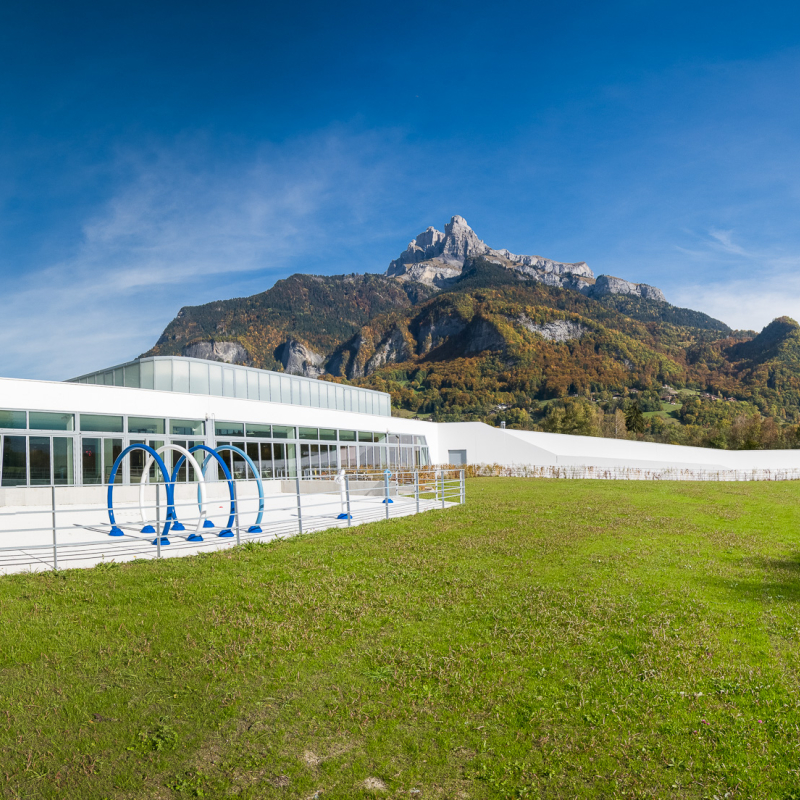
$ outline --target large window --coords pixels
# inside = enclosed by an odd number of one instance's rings
[[[131,483],[138,483],[142,476],[145,464],[149,455],[146,451],[138,449],[130,452],[129,461],[130,479]],[[149,477],[149,482],[161,482],[164,480],[161,470],[154,460],[150,468]],[[131,440],[130,444],[146,444],[156,451],[164,445],[164,440]],[[160,455],[169,471],[171,464],[170,452],[168,451]]]
[[[26,429],[27,425],[26,418],[26,412],[22,411],[0,410],[0,428],[11,429]]]
[[[226,422],[219,422],[219,421],[215,423],[215,432],[216,436],[244,436],[244,423]]]
[[[112,468],[115,461],[121,453],[123,448],[121,439],[103,439],[104,483],[108,484],[110,477]],[[118,474],[114,480],[121,480],[122,476]]]
[[[272,450],[273,444],[263,442],[258,444],[260,457],[260,461],[261,477],[267,479],[275,478],[272,456]],[[274,445],[277,447],[281,447],[281,445]]]
[[[195,436],[203,436],[204,423],[200,420],[188,420],[170,419],[170,431],[172,435]]]
[[[144,434],[154,434],[163,435],[165,431],[165,423],[164,419],[144,417],[128,417],[128,429],[129,433]]]
[[[0,436],[0,476],[3,486],[67,485],[77,482],[96,485],[108,483],[113,463],[127,444],[145,443],[158,450],[167,440],[188,447],[205,443],[206,422],[201,419],[170,419],[132,416],[13,410],[0,410],[0,428],[8,432]],[[329,477],[340,468],[348,470],[410,470],[430,463],[425,437],[416,435],[227,421],[216,421],[214,428],[218,444],[231,443],[247,452],[263,479],[293,479],[298,473],[304,478]],[[147,457],[146,452],[134,451],[116,475],[115,481],[139,482]],[[223,457],[237,478],[251,478],[250,470],[242,456],[229,452]],[[182,481],[197,479],[184,462],[176,479]],[[168,469],[177,463],[178,456],[170,451],[161,455]],[[154,463],[149,474],[152,482],[164,480],[161,472]],[[53,432],[81,430],[74,438]]]
[[[172,455],[172,460],[171,465],[173,469],[177,465],[181,458],[183,458],[175,480],[178,482],[197,481],[198,477],[194,468],[190,466],[188,460],[180,453],[176,451],[170,451]],[[203,444],[203,441],[181,440],[172,440],[171,444],[177,445],[185,448],[189,450],[197,445]],[[199,465],[202,466],[207,453],[199,451],[193,454]]]
[[[271,425],[267,424],[257,424],[247,423],[246,427],[247,437],[271,438]]]
[[[46,486],[51,484],[51,454],[50,447],[51,443],[49,437],[29,437],[29,452],[30,486]]]
[[[123,432],[123,416],[106,415],[80,414],[80,427],[82,432],[98,432],[119,433]]]
[[[83,438],[81,446],[83,483],[86,485],[97,484],[101,484],[102,471],[101,438]]]
[[[71,438],[59,437],[53,437],[53,481],[55,485],[70,485],[74,484],[73,441]]]
[[[121,439],[103,439],[95,437],[83,437],[81,441],[81,456],[83,485],[108,484],[115,459],[122,453],[123,444]],[[115,477],[115,482],[121,482],[123,476],[118,473]],[[141,456],[145,454],[138,450]],[[133,478],[133,464],[131,470]]]
[[[273,443],[274,463],[275,478],[295,478],[297,474],[296,469],[296,445],[289,443]]]
[[[30,417],[29,428],[33,430],[74,431],[74,415],[49,412],[30,412],[29,417]]]
[[[23,486],[27,484],[26,455],[26,436],[3,436],[2,469],[2,487]]]

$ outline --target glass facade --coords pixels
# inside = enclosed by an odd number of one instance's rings
[[[321,380],[234,365],[228,365],[196,359],[177,357],[154,357],[139,360],[105,370],[74,378],[71,382],[119,386],[196,394],[222,396],[327,409],[332,409],[385,417],[391,417],[390,396],[386,393],[352,387]]]
[[[96,485],[107,484],[115,460],[127,445],[139,443],[158,449],[166,443],[190,448],[198,444],[217,446],[231,444],[248,453],[262,479],[319,478],[332,477],[341,468],[351,473],[386,469],[409,470],[430,465],[426,437],[373,431],[358,431],[330,428],[301,427],[232,421],[216,421],[213,426],[199,420],[0,409],[0,486]],[[115,483],[139,482],[148,456],[145,451],[135,451],[123,461]],[[251,470],[243,456],[227,450],[223,457],[236,478],[252,478]],[[193,469],[184,462],[177,477],[177,481],[197,480]],[[161,456],[170,471],[181,455],[168,451]],[[154,464],[150,470],[150,481],[163,481],[163,475]],[[210,467],[206,475],[213,480],[216,472]]]

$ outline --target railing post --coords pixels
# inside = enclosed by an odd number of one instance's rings
[[[240,537],[239,505],[238,500],[238,488],[237,481],[233,480],[233,489],[235,513],[236,541],[237,546],[241,544]]]
[[[53,567],[54,571],[58,570],[57,549],[57,534],[56,513],[56,509],[55,486],[53,485],[51,489],[52,526],[53,544],[53,561],[54,565]]]
[[[385,514],[386,520],[389,520],[389,472],[387,469],[384,473],[384,493],[385,497],[384,501],[385,507]]]
[[[419,474],[418,470],[415,470],[414,475],[415,498],[416,506],[416,513],[419,514],[420,512],[420,502],[419,479]]]
[[[441,471],[441,499],[442,509],[446,508],[445,507],[445,471],[443,468]]]
[[[301,501],[300,479],[299,474],[296,478],[297,507],[298,513],[298,526],[299,534],[303,534],[302,514]]]
[[[465,470],[462,469],[460,472],[460,504],[464,505],[465,501]]]
[[[155,483],[156,517],[156,534],[157,554],[157,558],[161,559],[161,534],[160,511],[160,483]]]
[[[346,475],[345,478],[346,502],[346,510],[348,527],[352,527],[352,523],[351,506],[350,497],[349,476]]]

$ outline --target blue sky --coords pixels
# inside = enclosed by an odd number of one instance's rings
[[[671,302],[705,311],[737,327],[759,329],[782,313],[800,318],[800,5],[786,3],[656,2],[332,3],[7,3],[0,8],[0,375],[60,379],[134,357],[150,347],[181,306],[255,293],[292,273],[382,272],[417,233],[461,213],[490,246],[567,261],[586,260],[594,271],[658,285]]]

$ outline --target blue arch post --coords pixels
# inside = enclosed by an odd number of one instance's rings
[[[263,517],[264,503],[264,495],[263,486],[258,469],[250,457],[244,451],[237,447],[232,445],[222,445],[217,448],[217,453],[226,450],[232,451],[241,455],[249,466],[256,480],[259,494],[259,510],[255,524],[248,528],[248,533],[262,533],[260,525]]]
[[[167,514],[164,529],[161,535],[161,545],[170,545],[167,535],[173,520],[176,520],[174,506],[174,484],[171,480],[169,473],[163,460],[154,449],[147,445],[141,444],[133,444],[123,450],[114,462],[109,479],[107,502],[109,518],[112,526],[109,536],[120,536],[124,535],[123,531],[116,525],[113,507],[113,491],[115,478],[124,457],[136,449],[143,450],[151,455],[159,466],[167,488]],[[157,537],[153,544],[159,543]],[[150,532],[144,528],[142,532]]]
[[[202,470],[204,475],[211,458],[215,458],[221,466],[229,487],[230,499],[230,506],[229,517],[226,528],[221,531],[219,537],[228,538],[233,536],[232,528],[235,520],[235,497],[232,476],[222,457],[213,449],[206,445],[197,445],[189,449],[190,454],[201,450],[208,453],[202,465]],[[186,459],[182,453],[175,466],[173,476],[177,476],[178,471]],[[203,541],[202,536],[193,533],[186,541]],[[206,518],[204,522],[204,528],[213,528],[215,524]],[[202,501],[201,489],[198,485],[198,504]]]

